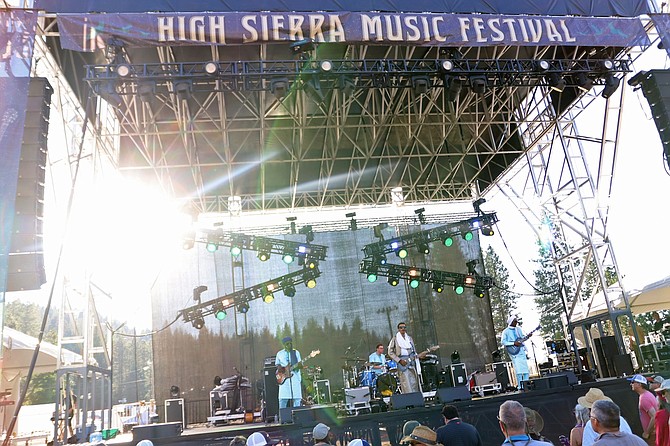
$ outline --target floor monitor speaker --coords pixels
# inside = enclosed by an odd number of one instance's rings
[[[392,410],[398,410],[403,409],[424,407],[424,400],[422,392],[411,392],[413,393],[401,394],[395,394],[390,397],[390,404]],[[444,389],[438,389],[441,390],[449,390],[449,388]]]
[[[468,388],[464,386],[458,386],[451,388],[442,388],[438,389],[436,395],[439,402],[443,404],[455,401],[460,401],[471,400],[471,396],[470,392]]]

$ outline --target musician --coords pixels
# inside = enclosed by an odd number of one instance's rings
[[[378,343],[374,352],[370,354],[368,359],[370,366],[371,370],[377,375],[384,373],[386,358],[384,354],[384,346],[380,343],[379,345]]]
[[[529,380],[529,369],[524,344],[520,340],[524,338],[524,334],[520,326],[518,326],[518,321],[516,316],[511,316],[507,318],[508,327],[502,332],[501,341],[503,346],[505,346],[513,364],[517,380],[518,389],[522,389],[522,382]],[[512,346],[520,347],[519,348],[518,352],[513,355],[508,347]]]
[[[407,332],[407,327],[405,322],[401,322],[397,324],[398,332],[391,340],[388,347],[388,353],[390,357],[398,363],[398,375],[402,393],[411,393],[420,391],[416,359],[417,355],[413,340]]]
[[[291,377],[286,379],[279,387],[279,407],[284,408],[289,407],[289,402],[292,402],[293,407],[301,406],[302,392],[301,386],[302,382],[300,367],[301,356],[299,351],[293,349],[292,339],[289,335],[281,339],[284,348],[277,353],[275,362],[276,366],[284,368],[286,372],[290,372]]]

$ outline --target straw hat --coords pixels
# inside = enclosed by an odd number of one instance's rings
[[[605,396],[603,392],[598,388],[594,387],[589,390],[585,396],[578,398],[577,402],[581,405],[590,409],[595,401],[601,400],[612,401],[609,397]]]
[[[528,429],[530,433],[540,434],[544,426],[544,421],[540,414],[536,411],[528,407],[524,407],[524,411],[526,415],[526,422]]]
[[[658,388],[654,390],[657,392],[659,392],[665,390],[670,390],[670,379],[665,379],[661,384],[662,385]]]
[[[411,434],[401,439],[401,443],[411,443],[418,442],[433,446],[437,445],[437,436],[435,432],[427,426],[420,425],[415,427]]]

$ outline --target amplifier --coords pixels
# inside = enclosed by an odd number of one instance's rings
[[[661,361],[670,360],[670,346],[664,345],[664,346],[656,348],[656,352],[658,356],[658,360]]]
[[[489,385],[497,383],[496,371],[480,373],[474,375],[475,386],[482,386]]]
[[[655,373],[661,374],[665,372],[670,372],[670,361],[666,360],[664,361],[654,361],[653,364],[653,368]]]

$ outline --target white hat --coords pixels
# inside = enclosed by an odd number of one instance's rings
[[[315,440],[322,440],[327,438],[330,428],[326,425],[323,423],[318,423],[313,429],[312,433]]]
[[[659,388],[655,389],[656,392],[660,392],[666,390],[670,390],[670,379],[665,379],[667,380],[664,380]]]
[[[262,431],[258,431],[251,434],[247,439],[246,446],[262,446],[276,444],[276,442],[272,440],[266,432]]]
[[[513,315],[512,315],[507,318],[507,324],[510,325],[516,318],[517,320],[517,317]]]

